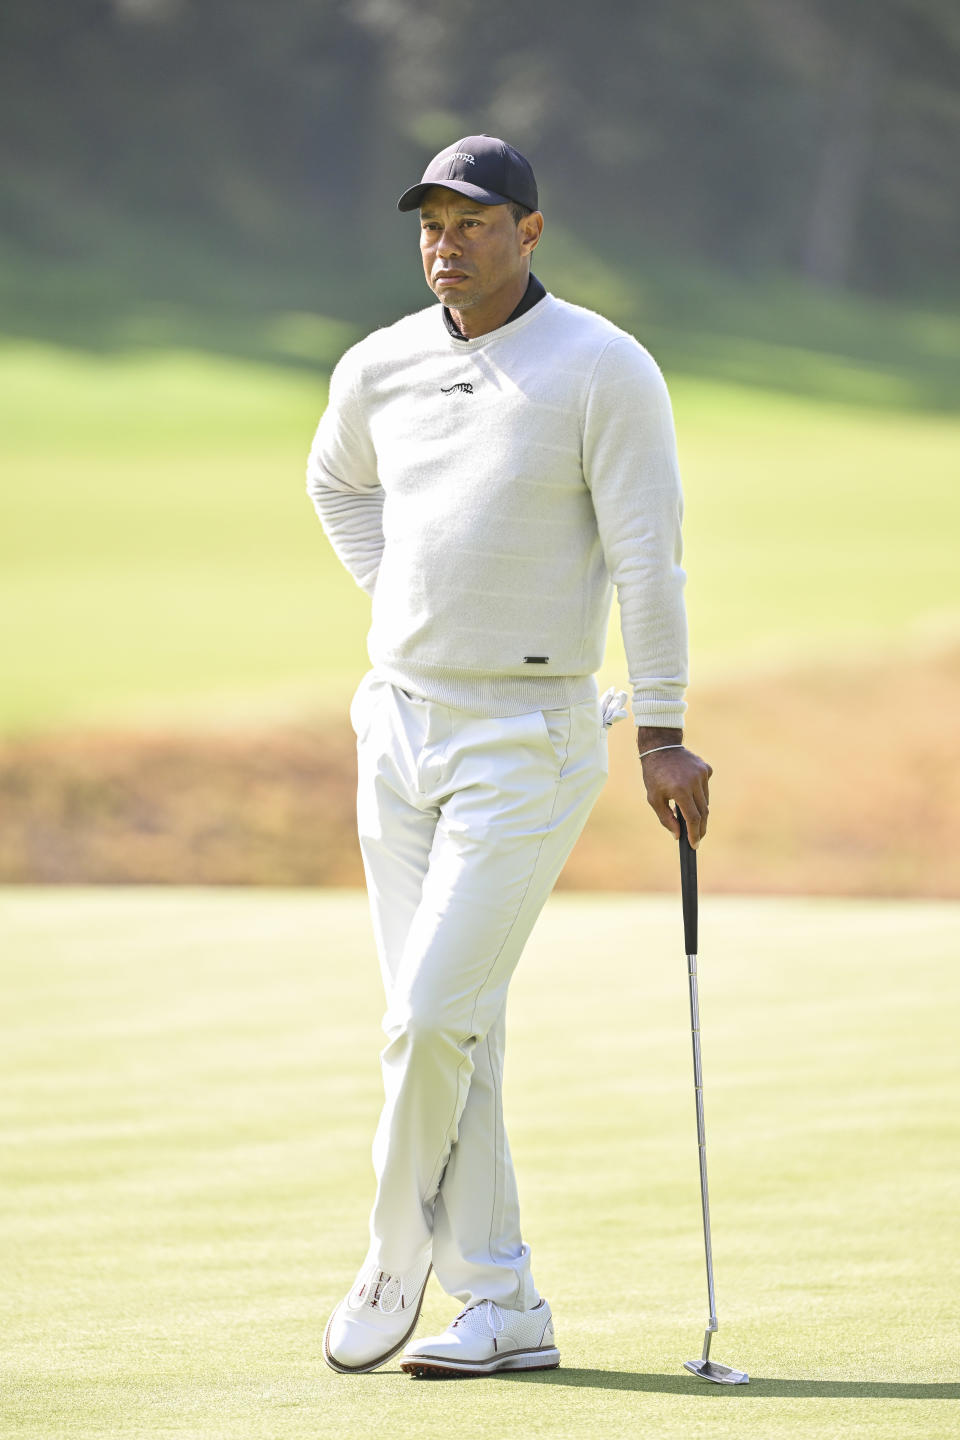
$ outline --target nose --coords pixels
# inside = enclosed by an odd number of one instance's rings
[[[459,237],[454,226],[445,226],[437,244],[437,252],[440,258],[449,258],[460,253]]]

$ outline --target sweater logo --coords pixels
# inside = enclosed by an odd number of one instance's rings
[[[459,392],[472,395],[474,392],[473,384],[469,382],[458,382],[447,388],[440,387],[442,394],[449,394]]]

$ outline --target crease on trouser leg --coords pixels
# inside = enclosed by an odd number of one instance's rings
[[[416,1256],[432,1245],[435,1198],[451,1144],[455,1143],[459,1119],[466,1105],[473,1069],[473,1039],[459,1043],[446,1029],[409,1020],[400,1022],[380,1055],[385,1097],[373,1144],[373,1166],[379,1182],[371,1218],[371,1244],[382,1267],[390,1273],[406,1270]],[[426,1156],[437,1156],[429,1173],[425,1172]],[[393,1198],[399,1192],[407,1203],[401,1205]]]
[[[482,1042],[474,1049],[474,1071],[458,1134],[440,1184],[434,1216],[433,1255],[435,1273],[442,1287],[466,1306],[487,1298],[510,1309],[531,1309],[540,1298],[530,1271],[530,1249],[522,1240],[517,1183],[503,1116],[502,1089],[506,1010],[504,1006]]]

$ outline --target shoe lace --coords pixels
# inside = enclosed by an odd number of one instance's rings
[[[505,1328],[505,1322],[502,1312],[495,1302],[486,1299],[478,1304],[466,1307],[451,1324],[453,1329],[474,1312],[481,1311],[486,1307],[486,1313],[484,1317],[487,1325],[494,1334],[500,1334]]]
[[[350,1309],[357,1310],[369,1305],[387,1315],[393,1314],[405,1306],[406,1300],[402,1276],[393,1276],[375,1267],[364,1274],[349,1296],[348,1305]]]

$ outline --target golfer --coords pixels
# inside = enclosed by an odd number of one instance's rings
[[[529,268],[544,225],[533,170],[522,154],[493,136],[468,136],[442,151],[398,201],[400,211],[419,211],[423,272],[436,303],[366,337],[339,360],[309,459],[308,491],[338,557],[372,598],[371,663],[350,707],[358,742],[358,827],[386,1001],[382,1061],[385,1101],[372,1148],[376,1185],[366,1256],[352,1289],[331,1315],[324,1339],[324,1358],[337,1372],[369,1372],[403,1350],[401,1369],[416,1374],[474,1374],[557,1366],[559,1358],[550,1306],[534,1283],[501,1106],[507,991],[522,949],[606,778],[606,727],[625,697],[599,698],[594,675],[601,663],[613,590],[617,593],[647,798],[667,830],[680,834],[671,801],[683,812],[693,845],[706,831],[710,767],[682,746],[687,639],[681,561],[681,496],[671,409],[663,377],[645,348],[609,320],[548,294]],[[430,1266],[461,1311],[442,1335],[413,1340]]]

